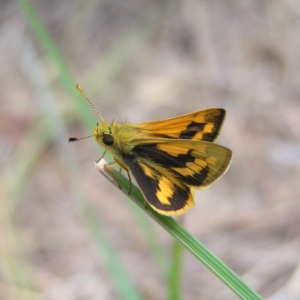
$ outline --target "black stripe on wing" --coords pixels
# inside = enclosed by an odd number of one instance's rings
[[[196,134],[200,131],[202,132],[204,130],[206,123],[202,123],[192,122],[187,126],[186,130],[182,131],[180,135],[179,134],[178,139],[193,139]],[[213,141],[215,137],[215,136],[218,132],[218,128],[217,127],[213,133],[205,134],[203,136],[203,140],[209,141]]]
[[[210,109],[208,113],[204,117],[204,122],[200,122],[192,121],[187,127],[178,137],[178,139],[193,139],[211,142],[215,140],[219,133],[226,115],[226,111],[223,109]]]
[[[199,172],[193,172],[192,176],[190,175],[184,176],[173,169],[180,168],[184,169],[187,167],[187,163],[195,163],[196,159],[191,154],[193,150],[189,150],[186,154],[180,154],[176,156],[173,156],[163,151],[157,150],[157,144],[151,144],[149,145],[136,146],[133,150],[137,156],[153,162],[166,168],[173,172],[175,177],[182,182],[188,185],[193,186],[200,186],[204,183],[207,178],[209,171],[209,166],[206,164],[202,167],[199,166]]]
[[[182,131],[178,138],[179,139],[193,139],[211,142],[215,140],[218,135],[227,112],[223,109],[209,109],[207,114],[205,114],[204,118],[204,122],[197,122],[193,121],[187,126],[186,130]]]
[[[134,176],[141,190],[150,206],[161,214],[168,215],[177,215],[182,213],[194,206],[193,196],[188,186],[182,184],[178,185],[170,178],[161,173],[158,173],[155,167],[146,163],[146,161],[142,161],[134,156],[124,156],[124,161]]]

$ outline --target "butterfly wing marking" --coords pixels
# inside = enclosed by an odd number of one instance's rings
[[[181,183],[174,177],[170,171],[164,169],[162,174],[161,167],[141,158],[125,156],[124,162],[128,165],[149,205],[155,210],[161,214],[166,215],[178,215],[184,213],[194,206],[193,191],[186,185]]]
[[[228,168],[232,157],[232,151],[225,147],[213,143],[201,141],[189,140],[152,139],[142,139],[133,141],[136,146],[131,150],[137,158],[142,158],[147,161],[148,160],[158,166],[162,167],[162,171],[166,169],[172,171],[173,176],[177,177],[184,184],[198,188],[206,188],[224,174]]]
[[[229,166],[232,155],[231,150],[213,143],[190,140],[192,141],[180,140],[158,139],[144,139],[133,141],[136,145],[132,151],[133,155],[128,155],[124,157],[124,161],[129,167],[147,200],[152,207],[162,214],[171,215],[175,215],[183,213],[194,206],[193,193],[189,188],[197,188],[201,189],[208,187],[225,173]]]
[[[191,139],[207,141],[211,142],[215,140],[218,135],[225,117],[226,113],[225,109],[214,108],[204,110],[177,117],[171,119],[156,121],[142,123],[138,124],[138,128],[142,131],[154,137],[160,138],[185,139]]]

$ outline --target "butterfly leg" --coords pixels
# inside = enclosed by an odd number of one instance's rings
[[[147,206],[148,206],[147,202],[144,198],[144,209],[147,210]]]
[[[112,162],[106,163],[104,166],[106,172],[110,174],[116,182],[117,183],[119,188],[122,189],[122,188],[118,180],[114,174],[108,167],[108,166],[117,163],[114,161]],[[102,156],[97,160],[94,162],[97,164],[102,160],[106,153],[106,150],[105,150]]]
[[[106,149],[103,154],[99,159],[95,161],[95,163],[99,163],[102,158],[103,160],[104,155],[105,157],[106,151]]]
[[[117,163],[120,167],[119,173],[121,173],[122,169],[124,169],[127,173],[127,174],[129,181],[129,189],[128,194],[130,194],[131,193],[132,185],[131,177],[129,171],[128,167],[121,162],[115,157],[114,158],[115,161],[106,163],[104,166],[105,170],[112,176],[118,185],[118,186],[121,190],[122,188],[117,178],[114,174],[108,167],[109,166],[114,164]],[[97,163],[103,158],[106,153],[106,151],[104,151],[103,155],[95,162]]]
[[[124,169],[127,173],[127,174],[129,181],[129,187],[128,194],[132,193],[131,192],[132,186],[132,182],[131,177],[129,172],[129,168],[124,164],[121,162],[115,157],[114,158],[116,163],[118,163],[121,169]]]
[[[104,166],[106,172],[110,174],[116,182],[117,183],[119,188],[122,189],[122,188],[117,178],[114,174],[108,167],[110,165],[112,165],[118,162],[114,161],[112,162],[106,163]],[[94,162],[97,164],[102,160],[106,153],[106,150],[105,150],[102,156],[96,161]],[[120,167],[120,168],[119,172],[121,173],[122,166],[118,163]]]
[[[105,169],[107,173],[109,173],[111,175],[118,185],[119,189],[123,190],[122,189],[122,187],[119,182],[117,178],[114,174],[109,168],[108,166],[110,166],[114,164],[116,164],[116,162],[114,161],[112,162],[106,163],[104,166]]]

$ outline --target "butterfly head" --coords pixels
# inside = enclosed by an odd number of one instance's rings
[[[111,124],[105,121],[103,121],[99,124],[98,124],[94,127],[93,134],[97,143],[104,147],[111,146],[114,144],[114,138],[111,132]]]

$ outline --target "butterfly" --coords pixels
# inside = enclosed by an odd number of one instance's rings
[[[221,108],[212,108],[194,112],[184,115],[169,119],[135,124],[124,122],[106,122],[78,84],[78,89],[90,103],[100,118],[101,122],[95,126],[92,134],[99,145],[109,151],[117,164],[127,172],[130,182],[129,192],[131,188],[131,180],[130,173],[133,175],[148,204],[160,214],[170,216],[183,214],[194,206],[194,190],[207,188],[226,172],[230,164],[232,156],[232,151],[226,147],[213,143],[219,133],[226,114],[225,110]],[[70,137],[69,142],[80,140],[78,138]]]

